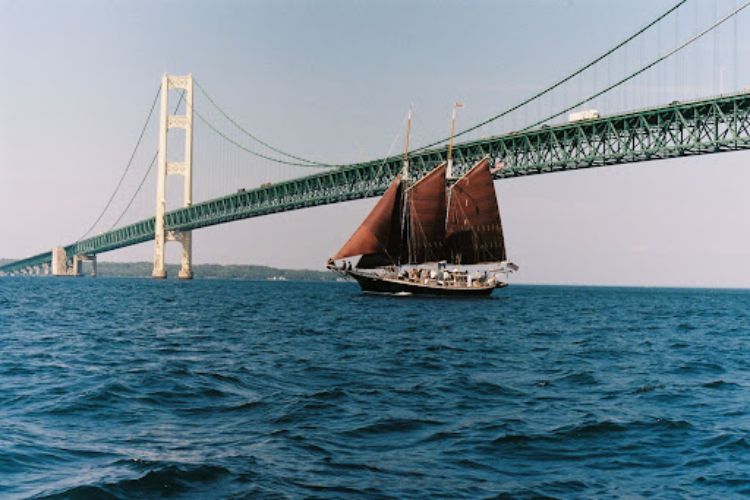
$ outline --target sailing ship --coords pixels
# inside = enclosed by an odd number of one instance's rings
[[[495,289],[507,286],[506,276],[519,268],[507,259],[499,208],[488,157],[484,157],[452,184],[447,185],[452,173],[452,150],[456,105],[454,107],[447,161],[440,164],[414,183],[410,182],[408,154],[411,111],[408,120],[402,173],[397,175],[365,220],[339,251],[327,261],[329,270],[354,278],[365,292],[408,295],[487,296]],[[360,255],[358,263],[353,267],[347,259]]]

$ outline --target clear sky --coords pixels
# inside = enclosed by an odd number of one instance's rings
[[[22,257],[75,241],[99,214],[127,162],[163,72],[192,74],[239,123],[269,142],[293,153],[333,163],[386,156],[410,103],[415,104],[415,143],[447,135],[451,102],[462,100],[459,129],[491,116],[591,60],[669,8],[677,0],[332,1],[0,1],[0,257]],[[509,254],[521,267],[516,282],[750,287],[750,151],[587,170],[497,182]],[[195,262],[243,263],[319,269],[358,225],[374,203],[372,199],[241,221],[195,232]],[[588,104],[604,113],[732,91],[750,85],[750,67],[736,64],[750,57],[750,10],[675,59],[619,91]],[[659,28],[538,104],[472,136],[508,132],[590,93],[665,51],[739,4],[738,0],[691,0]],[[196,201],[297,173],[237,151],[198,128],[196,132]],[[152,125],[124,187],[132,190],[144,173],[157,139]],[[152,260],[151,243],[100,255],[100,261]],[[152,215],[154,193],[146,188],[126,222]],[[172,262],[178,259],[178,245],[168,247]],[[129,193],[114,204],[119,213]]]

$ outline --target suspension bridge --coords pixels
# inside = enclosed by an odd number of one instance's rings
[[[381,195],[403,166],[404,157],[396,154],[365,162],[334,164],[309,160],[271,145],[246,130],[224,110],[192,76],[165,75],[148,116],[147,125],[160,98],[159,146],[136,190],[111,227],[91,236],[119,193],[146,130],[145,125],[135,150],[109,202],[87,233],[77,241],[1,266],[0,273],[79,275],[82,261],[95,261],[98,254],[154,240],[154,277],[165,278],[164,247],[169,240],[182,244],[180,278],[192,278],[192,230],[238,220]],[[459,174],[486,155],[494,162],[493,176],[499,179],[750,149],[750,91],[738,90],[709,97],[685,96],[686,92],[673,92],[672,98],[637,109],[610,113],[588,112],[583,119],[569,119],[576,110],[616,107],[617,91],[622,96],[632,95],[637,89],[663,77],[665,65],[671,64],[676,80],[684,79],[690,65],[691,51],[712,34],[717,57],[716,31],[734,29],[734,57],[736,65],[737,17],[750,3],[736,4],[724,16],[718,16],[651,59],[613,73],[610,62],[637,40],[648,36],[656,26],[671,21],[677,26],[676,12],[688,1],[683,0],[599,57],[527,99],[486,120],[455,134],[458,141],[452,148],[455,174]],[[193,202],[194,163],[215,163],[217,158],[194,159],[194,126],[199,123],[226,147],[269,163],[288,166],[288,177],[259,182],[253,187],[234,189]],[[448,137],[413,148],[409,154],[410,170],[418,177],[448,158]],[[562,88],[607,63],[607,82],[590,92],[576,94]],[[144,197],[146,180],[156,179],[151,205],[154,215],[122,224],[138,196]],[[167,211],[166,196],[175,196],[166,187],[167,176],[182,176],[182,207]],[[543,110],[530,118],[527,111],[520,120],[518,111],[546,96],[564,103],[549,111]],[[168,130],[181,129],[185,134],[176,144],[182,147],[182,160],[168,160]],[[488,125],[514,117],[518,129],[482,136]],[[194,86],[200,90],[207,109],[195,104]],[[180,92],[176,105],[170,106],[170,91]],[[311,169],[318,170],[310,175],[299,175]]]

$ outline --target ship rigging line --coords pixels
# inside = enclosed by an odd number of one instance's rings
[[[680,51],[712,31],[750,5],[750,0],[749,0],[701,32],[695,35],[677,47],[626,77],[581,101],[546,118],[536,122],[522,129],[521,131],[526,131],[543,124],[548,121],[558,117],[606,93],[624,83],[632,79]]]
[[[675,5],[648,24],[592,61],[545,89],[500,113],[462,131],[453,135],[454,139],[476,130],[513,112],[543,96],[579,75],[618,50],[648,30],[663,19],[683,5],[688,0],[679,0]],[[421,151],[441,144],[451,139],[449,137],[434,142],[413,150],[413,152]]]
[[[293,163],[288,163],[283,160],[279,160],[262,155],[249,150],[232,141],[235,145],[252,154],[273,161],[290,165],[303,166],[334,167],[334,165],[322,163],[306,159],[281,150],[262,140],[245,129],[222,109],[207,92],[203,86],[196,80],[194,79],[195,84],[201,92],[207,99],[213,107],[217,109],[222,116],[243,133],[258,143],[275,152],[301,162],[307,163],[311,165],[301,165]],[[201,119],[223,137],[227,138],[208,123],[206,119],[199,115]]]
[[[122,183],[132,164],[135,156],[138,150],[152,116],[161,91],[161,87],[159,87],[154,98],[146,119],[134,148],[114,190],[110,196],[106,204],[94,222],[88,229],[77,241],[79,241],[86,237],[95,228],[111,205],[122,184]]]

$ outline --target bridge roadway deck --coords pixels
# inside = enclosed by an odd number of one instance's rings
[[[493,175],[500,179],[678,157],[750,149],[750,93],[744,92],[688,102],[682,102],[589,120],[534,129],[462,143],[454,147],[454,161],[459,172],[487,154],[505,166]],[[381,195],[402,166],[402,157],[395,156],[368,162],[349,165],[251,190],[239,192],[168,212],[165,223],[168,230],[190,230],[257,216],[377,196]],[[150,218],[65,246],[69,257],[78,254],[96,254],[148,241],[154,238],[154,219]],[[414,153],[410,158],[412,171],[420,176],[447,158],[447,146]],[[51,251],[0,266],[0,272],[16,272],[51,262]]]

